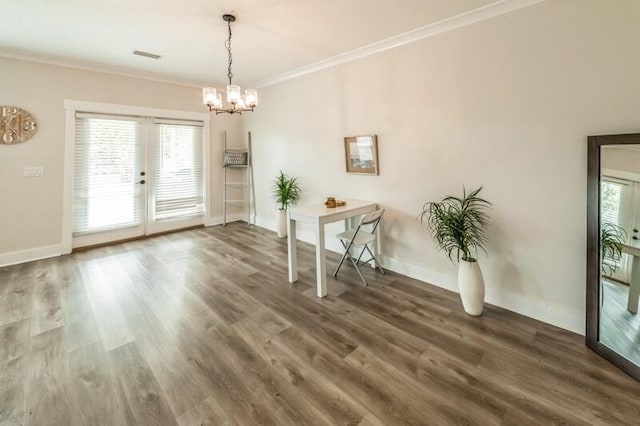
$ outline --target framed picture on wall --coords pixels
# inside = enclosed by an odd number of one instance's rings
[[[347,173],[374,175],[379,175],[378,155],[377,142],[377,135],[366,135],[362,136],[344,137],[345,148],[346,168]]]

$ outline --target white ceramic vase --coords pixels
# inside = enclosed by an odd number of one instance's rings
[[[458,283],[460,295],[465,312],[473,316],[480,316],[483,311],[485,289],[483,277],[478,262],[474,260],[471,262],[460,259],[458,273]]]
[[[277,234],[278,238],[286,238],[287,236],[287,210],[283,209],[278,209],[277,212]]]

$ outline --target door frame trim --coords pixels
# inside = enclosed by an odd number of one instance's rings
[[[75,115],[77,111],[108,114],[131,115],[158,118],[165,118],[183,120],[198,120],[203,121],[204,151],[204,184],[205,204],[204,221],[210,215],[209,196],[211,171],[210,162],[210,114],[197,112],[163,109],[140,106],[82,101],[71,99],[64,99],[65,117],[65,137],[64,160],[63,190],[62,239],[62,254],[68,254],[72,252],[73,231],[73,181],[74,169],[73,165],[75,134]]]

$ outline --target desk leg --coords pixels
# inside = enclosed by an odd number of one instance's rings
[[[324,225],[318,221],[316,224],[316,261],[317,283],[317,296],[321,298],[327,296],[326,271],[326,263],[325,242]]]
[[[289,278],[289,282],[295,282],[298,280],[297,259],[297,251],[296,228],[296,224],[295,220],[288,218],[287,222],[288,228],[288,256]]]
[[[640,258],[633,256],[632,265],[631,277],[630,281],[628,301],[628,311],[636,315],[638,311],[638,306],[640,294]]]

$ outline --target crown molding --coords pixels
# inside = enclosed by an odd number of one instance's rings
[[[547,0],[500,0],[495,2],[431,24],[355,49],[333,57],[255,82],[252,87],[261,88],[273,85],[302,76],[379,53],[391,49],[408,44],[443,33],[486,20],[543,2]]]
[[[4,58],[55,66],[93,72],[143,80],[162,83],[189,87],[200,88],[211,85],[211,83],[198,82],[186,80],[165,78],[153,74],[126,68],[86,61],[55,57],[5,49],[0,49],[0,58]]]
[[[547,0],[500,0],[487,5],[392,37],[337,55],[333,57],[260,80],[246,87],[262,88],[345,63],[353,61],[446,32],[518,10],[546,1]],[[106,74],[151,81],[162,83],[196,88],[211,86],[211,82],[204,82],[163,77],[154,74],[127,68],[74,59],[56,57],[0,48],[0,57]]]

